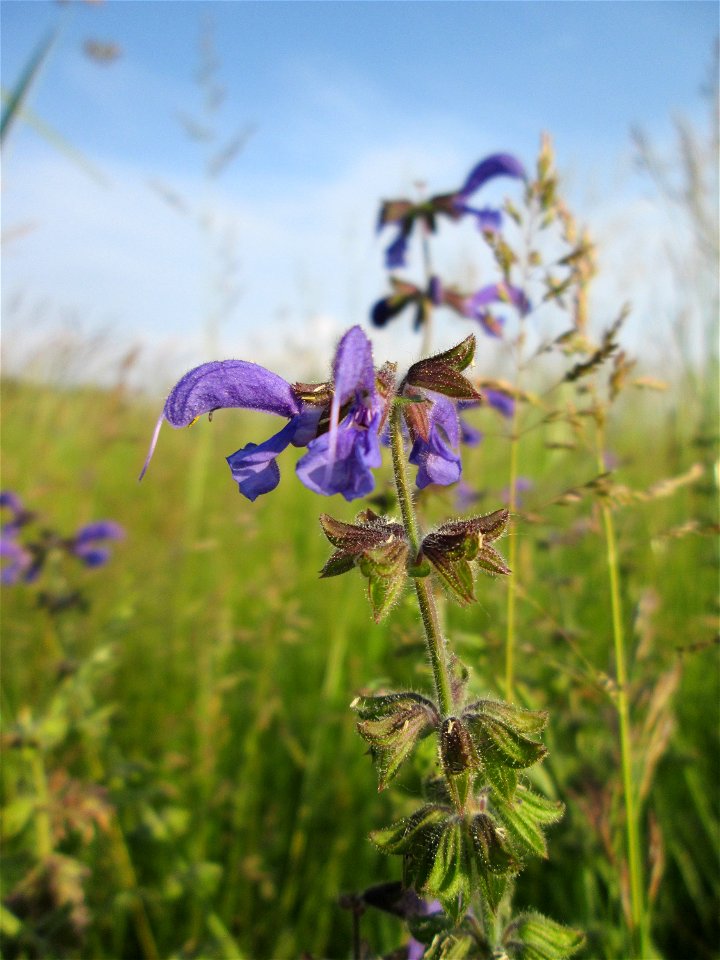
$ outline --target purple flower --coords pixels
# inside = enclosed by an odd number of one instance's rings
[[[471,446],[477,446],[482,442],[484,435],[481,431],[468,423],[461,415],[463,411],[477,408],[481,406],[481,401],[475,400],[459,400],[458,405],[459,420],[461,441],[464,445]]]
[[[488,404],[499,412],[503,416],[508,419],[512,418],[515,408],[515,400],[512,395],[504,391],[497,389],[488,388],[483,390],[483,394]]]
[[[454,490],[455,494],[457,509],[463,513],[484,497],[484,492],[475,489],[468,483],[461,479],[458,483]]]
[[[521,289],[501,280],[499,283],[487,285],[465,300],[460,306],[460,312],[466,317],[477,320],[489,336],[500,337],[502,333],[503,320],[493,315],[488,308],[490,304],[512,304],[524,317],[530,311],[531,305],[525,294]]]
[[[5,585],[14,585],[22,581],[27,582],[27,578],[32,570],[33,560],[30,553],[10,535],[0,534],[0,557],[4,560],[0,574],[0,584]]]
[[[374,326],[383,327],[390,320],[412,305],[416,309],[414,329],[420,328],[434,306],[446,306],[462,317],[478,321],[488,335],[498,337],[502,335],[503,318],[496,315],[489,310],[490,304],[513,305],[524,317],[531,309],[531,304],[522,289],[504,281],[484,286],[473,294],[463,293],[451,286],[445,287],[437,276],[432,276],[425,291],[413,284],[393,276],[389,278],[394,291],[389,296],[378,301],[372,308],[371,319]]]
[[[501,227],[501,215],[499,211],[488,208],[478,210],[467,205],[469,198],[486,183],[497,176],[507,176],[524,179],[526,174],[519,160],[508,154],[494,154],[479,162],[469,173],[460,189],[452,193],[436,195],[418,203],[403,199],[383,202],[378,219],[378,230],[389,224],[398,225],[398,233],[386,249],[386,265],[390,269],[404,266],[408,241],[416,222],[420,222],[428,231],[435,232],[437,216],[442,215],[456,221],[467,214],[475,217],[481,230],[495,232]]]
[[[320,384],[290,384],[277,375],[254,363],[234,360],[204,364],[185,375],[172,389],[156,428],[141,476],[146,472],[163,420],[178,428],[190,425],[200,416],[218,409],[230,407],[258,410],[284,417],[289,421],[282,429],[261,444],[249,443],[228,457],[227,461],[241,493],[252,501],[275,488],[281,478],[276,457],[290,445],[308,448],[296,467],[299,478],[310,489],[323,495],[342,494],[347,501],[364,496],[375,487],[372,472],[381,462],[379,434],[386,417],[394,373],[387,366],[376,374],[373,363],[371,343],[358,325],[343,335],[334,358],[332,382]]]
[[[428,290],[424,291],[415,285],[392,275],[390,282],[393,289],[391,295],[376,302],[371,311],[371,322],[378,327],[384,327],[388,321],[398,315],[412,305],[415,309],[414,329],[419,329],[424,322],[432,306],[437,304],[441,301],[436,298],[440,295],[441,289],[439,278],[431,277]]]
[[[23,526],[34,519],[34,514],[25,508],[21,499],[17,494],[12,491],[7,490],[0,492],[0,507],[9,511],[12,515],[12,519],[2,524],[2,532],[6,534],[14,534]]]
[[[459,480],[461,473],[461,461],[458,451],[460,439],[460,428],[455,404],[449,398],[430,391],[421,391],[431,402],[427,415],[427,429],[422,432],[415,430],[414,440],[409,459],[410,464],[418,466],[416,485],[421,489],[431,484],[448,485]]]
[[[73,539],[69,541],[69,551],[83,561],[86,566],[95,567],[103,565],[110,557],[109,548],[97,545],[106,540],[121,540],[125,535],[125,531],[119,524],[108,520],[94,522],[83,526],[76,533]]]
[[[529,491],[535,486],[531,479],[521,476],[517,476],[515,484],[515,505],[518,506],[522,504],[522,494]],[[504,503],[510,503],[511,495],[510,487],[505,487],[501,493],[501,498]]]

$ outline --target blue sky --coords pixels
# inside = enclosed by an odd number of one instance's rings
[[[673,114],[703,122],[707,110],[700,96],[719,26],[715,2],[194,2],[113,0],[100,4],[2,0],[2,86],[12,87],[29,55],[48,30],[60,24],[62,31],[30,98],[30,108],[78,151],[103,178],[103,186],[24,121],[13,128],[3,159],[3,230],[10,233],[3,257],[3,322],[14,337],[32,313],[46,332],[72,318],[89,333],[102,329],[119,351],[134,339],[183,363],[206,359],[205,320],[217,304],[225,261],[232,259],[240,298],[220,326],[218,351],[237,356],[308,348],[308,336],[322,353],[348,324],[366,321],[368,307],[385,292],[381,244],[372,230],[381,197],[408,194],[415,180],[426,180],[431,192],[454,188],[483,154],[510,150],[531,166],[542,130],[551,131],[571,202],[607,244],[607,266],[622,268],[599,289],[608,302],[627,284],[627,257],[617,239],[633,228],[632,247],[654,250],[658,222],[645,206],[649,188],[633,171],[629,130],[639,123],[662,148],[671,142]],[[223,133],[214,143],[190,140],[182,116],[208,126],[196,77],[202,24],[212,22],[218,77],[228,95],[210,123]],[[246,145],[222,175],[210,183],[202,172],[207,155],[252,126]],[[100,65],[83,54],[86,39],[117,43],[122,54],[114,63]],[[210,214],[226,241],[220,255],[193,218]],[[151,183],[184,198],[185,214],[170,207]],[[631,275],[646,279],[653,266],[644,261]],[[468,254],[453,246],[448,268]],[[646,290],[638,295],[640,309],[651,309]],[[450,338],[467,332],[454,326]]]

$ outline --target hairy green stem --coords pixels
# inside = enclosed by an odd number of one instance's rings
[[[453,701],[442,636],[440,629],[435,601],[427,579],[423,577],[414,577],[414,584],[425,632],[426,642],[434,678],[435,690],[441,714],[445,717],[452,713]],[[394,404],[390,419],[390,432],[395,484],[399,504],[405,530],[412,552],[412,561],[416,559],[420,546],[420,536],[409,486],[402,433],[402,410],[400,404]]]
[[[651,956],[644,902],[640,840],[632,768],[632,748],[629,704],[627,663],[621,599],[617,545],[612,511],[608,503],[602,502],[601,508],[605,538],[608,570],[617,686],[615,703],[618,714],[624,803],[625,807],[627,853],[630,887],[631,929],[631,944],[635,957],[646,958]],[[601,473],[606,470],[603,453],[604,433],[602,424],[598,424],[598,430],[596,435],[598,467]]]
[[[507,580],[506,638],[505,651],[505,697],[510,703],[513,697],[514,675],[514,657],[516,638],[515,630],[516,598],[516,577],[512,574]],[[518,449],[519,445],[518,422],[518,403],[514,404],[511,428],[509,495],[508,507],[511,517],[515,511],[517,504]],[[515,536],[510,536],[508,547],[508,564],[511,571],[515,572],[517,561],[517,540]]]

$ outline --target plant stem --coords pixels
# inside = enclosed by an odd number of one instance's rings
[[[621,760],[626,826],[626,837],[630,886],[631,918],[631,946],[635,956],[645,958],[652,956],[650,947],[644,906],[641,853],[632,769],[632,749],[628,691],[628,678],[621,598],[617,545],[612,511],[608,503],[602,501],[601,508],[605,538],[609,581],[617,688],[615,702],[619,720]],[[604,425],[599,421],[596,437],[598,467],[601,473],[606,469],[603,452],[604,444]]]
[[[33,748],[29,756],[32,775],[33,784],[37,801],[37,808],[35,814],[35,832],[37,857],[42,862],[46,861],[53,853],[53,843],[49,809],[50,799],[44,761],[39,749]]]
[[[452,713],[453,701],[450,682],[444,650],[444,641],[441,634],[434,597],[425,577],[413,577],[414,584],[425,632],[426,642],[434,678],[435,690],[441,714],[444,718]],[[390,433],[395,485],[403,522],[412,553],[412,561],[416,559],[420,546],[420,536],[409,486],[402,433],[402,411],[399,404],[393,407],[390,419]]]
[[[513,697],[514,669],[516,594],[516,575],[511,575],[507,580],[506,641],[505,648],[505,697],[510,703]],[[517,505],[517,492],[518,454],[519,441],[518,424],[518,402],[514,406],[511,426],[510,449],[510,470],[508,508],[510,515],[514,515]],[[513,574],[516,570],[517,560],[517,540],[514,535],[509,538],[508,565]]]

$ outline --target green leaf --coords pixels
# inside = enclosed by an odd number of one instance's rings
[[[0,931],[5,937],[14,938],[18,936],[23,926],[22,921],[8,909],[4,905],[0,904]]]
[[[31,85],[38,75],[57,39],[58,31],[54,30],[38,46],[26,64],[22,74],[14,88],[7,98],[0,120],[0,143],[4,142],[14,120],[21,110],[24,102],[28,95]]]
[[[535,793],[524,785],[519,785],[512,800],[495,793],[492,798],[492,805],[497,816],[505,826],[513,846],[525,855],[547,856],[547,847],[543,827],[556,822],[563,816],[564,806],[561,802],[549,800]]]
[[[538,913],[533,912],[521,915],[508,925],[503,935],[503,943],[514,960],[563,960],[572,956],[582,947],[585,938],[582,932],[562,925]]]
[[[34,796],[21,796],[12,801],[3,808],[1,817],[2,823],[1,831],[3,840],[7,840],[19,834],[27,824],[35,810],[38,802]]]

